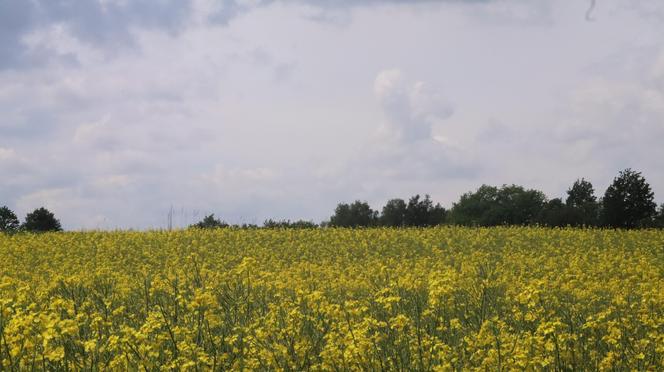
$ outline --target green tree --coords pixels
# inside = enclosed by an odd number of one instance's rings
[[[378,213],[370,208],[367,202],[363,202],[358,200],[351,204],[339,203],[335,210],[335,214],[330,219],[330,226],[339,227],[367,227],[376,225],[378,218]]]
[[[454,224],[470,226],[482,226],[487,224],[487,219],[485,216],[496,205],[498,190],[495,186],[482,185],[474,192],[469,192],[462,194],[458,202],[454,203],[451,212],[451,220]]]
[[[496,209],[500,218],[492,221],[494,225],[498,224],[517,225],[526,225],[535,223],[536,219],[546,202],[546,196],[540,191],[529,189],[525,189],[521,186],[515,185],[504,186],[499,191],[497,200],[498,206]]]
[[[588,203],[592,203],[596,202],[596,198],[594,194],[594,189],[591,183],[583,178],[577,179],[567,192],[566,204],[570,206],[576,207],[580,207]]]
[[[616,228],[632,228],[648,226],[652,224],[656,213],[656,205],[654,201],[654,194],[645,179],[641,174],[628,168],[620,172],[618,176],[614,179],[612,184],[608,187],[602,200],[602,220],[605,226]]]
[[[195,228],[207,229],[220,228],[228,227],[229,225],[221,220],[214,217],[214,213],[209,215],[205,216],[202,220],[197,223],[190,226],[190,227]]]
[[[441,224],[444,222],[446,213],[445,209],[438,204],[434,205],[429,195],[425,195],[425,199],[421,199],[419,194],[410,198],[406,208],[405,218],[404,221],[406,226],[424,227],[429,226],[433,226]]]
[[[59,220],[55,218],[54,214],[45,208],[41,207],[41,208],[36,209],[32,212],[27,214],[25,221],[22,226],[23,230],[31,232],[38,232],[61,231],[62,229]]]
[[[339,203],[335,209],[334,215],[330,217],[329,226],[336,227],[351,227],[353,222],[352,223],[352,218],[350,209],[350,205],[346,203]]]
[[[599,205],[596,197],[594,194],[594,189],[591,183],[583,178],[575,181],[571,188],[567,190],[567,195],[566,204],[569,209],[567,215],[568,220],[567,224],[574,226],[595,226],[598,222]]]
[[[551,227],[564,227],[570,225],[570,208],[559,198],[554,198],[547,202],[542,209],[538,218],[538,221],[541,225]]]
[[[17,217],[13,211],[6,206],[3,206],[0,210],[0,232],[10,233],[15,232],[19,229],[20,223]]]
[[[428,216],[428,226],[435,226],[440,225],[446,223],[447,219],[448,211],[437,202],[429,211]]]
[[[664,228],[664,204],[661,204],[655,218],[655,222],[654,226],[660,228]]]
[[[403,199],[390,199],[383,208],[380,217],[380,223],[382,226],[393,227],[401,227],[405,225],[405,220],[407,205]]]
[[[515,185],[504,185],[500,188],[483,185],[475,192],[470,192],[462,195],[459,201],[452,206],[451,221],[456,224],[467,225],[491,226],[504,225],[524,225],[533,224],[537,221],[546,202],[546,197],[541,191],[528,189]]]

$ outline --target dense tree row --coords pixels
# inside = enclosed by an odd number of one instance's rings
[[[642,174],[628,169],[620,172],[607,189],[603,197],[598,199],[591,183],[584,179],[577,180],[568,190],[565,200],[561,198],[548,199],[541,191],[529,189],[516,185],[505,185],[498,187],[483,185],[475,191],[463,194],[448,212],[438,204],[434,206],[428,196],[421,200],[418,194],[407,203],[400,199],[394,199],[387,202],[380,213],[371,209],[366,202],[356,201],[351,204],[339,204],[329,222],[329,226],[356,227],[379,226],[429,226],[441,224],[449,224],[473,226],[526,225],[538,225],[554,227],[572,226],[626,228],[653,227],[664,227],[664,205],[657,209],[654,200],[654,194]]]
[[[12,233],[21,231],[36,232],[61,231],[62,230],[59,220],[56,219],[53,213],[42,207],[37,209],[32,212],[27,214],[23,223],[21,224],[15,213],[7,207],[5,206],[0,209],[0,232]]]
[[[652,190],[640,172],[627,169],[617,175],[602,197],[598,199],[592,184],[584,179],[576,180],[568,190],[565,198],[548,199],[543,192],[516,185],[504,185],[500,187],[483,185],[475,191],[463,194],[449,211],[438,203],[434,204],[429,195],[415,195],[407,201],[401,199],[391,199],[379,211],[373,210],[367,202],[339,203],[329,221],[323,222],[320,226],[343,227],[425,227],[446,224],[472,226],[535,225],[555,227],[600,227],[623,228],[664,227],[664,204],[657,208]],[[51,212],[44,208],[39,208],[27,215],[22,224],[8,207],[1,207],[0,212],[0,232],[10,232],[27,231],[32,232],[61,231],[60,223]],[[259,228],[254,224],[230,225],[210,214],[191,228]],[[316,228],[320,225],[310,221],[269,220],[264,221],[262,228]]]
[[[252,224],[231,225],[215,217],[213,213],[206,216],[199,222],[190,226],[190,228],[223,228],[227,227],[240,228],[258,228],[258,225]],[[315,228],[319,226],[316,223],[309,221],[300,220],[291,222],[290,220],[275,220],[269,219],[263,222],[263,227],[268,228]]]
[[[341,203],[337,207],[334,214],[326,225],[340,227],[367,227],[376,226],[399,227],[413,226],[422,227],[438,225],[444,223],[446,219],[447,211],[439,204],[434,205],[428,194],[422,200],[420,195],[415,195],[409,199],[408,203],[401,199],[395,199],[389,200],[383,208],[380,214],[376,211],[372,210],[368,203],[360,201],[356,201],[350,204]]]

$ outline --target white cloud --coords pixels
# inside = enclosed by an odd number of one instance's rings
[[[75,129],[73,137],[73,142],[77,144],[99,146],[115,142],[110,138],[109,138],[112,133],[112,128],[109,124],[111,118],[109,114],[98,121],[86,124],[82,124]]]
[[[112,174],[114,175],[103,176],[98,178],[94,181],[94,185],[99,188],[104,189],[112,189],[123,188],[129,186],[132,182],[132,178],[130,175],[122,174]]]
[[[39,2],[44,19],[15,27],[0,37],[0,168],[6,182],[0,183],[0,195],[21,214],[43,205],[52,207],[67,228],[163,227],[171,204],[180,211],[182,226],[204,213],[215,213],[230,222],[261,222],[264,218],[321,219],[328,217],[337,202],[364,198],[377,206],[388,198],[428,193],[449,206],[460,194],[484,183],[521,183],[558,197],[576,177],[590,178],[601,191],[619,169],[628,165],[644,171],[660,199],[664,196],[664,176],[656,161],[664,156],[657,140],[663,137],[664,85],[661,21],[640,13],[626,0],[599,6],[593,23],[583,19],[587,4],[509,0],[482,2],[422,2],[416,6],[404,1],[338,2],[220,2],[200,0],[183,9],[183,5],[147,15],[148,2],[108,1],[88,13],[48,16],[62,3]],[[11,14],[30,14],[31,4]],[[0,4],[0,21],[8,14]]]
[[[452,115],[453,111],[452,107],[442,95],[429,87],[426,83],[419,81],[412,83],[406,82],[399,69],[382,70],[377,76],[374,83],[374,91],[387,119],[387,123],[383,130],[390,136],[406,142],[433,138],[431,132],[434,125],[439,124]]]
[[[30,53],[39,53],[40,50],[46,50],[53,53],[55,59],[74,65],[80,63],[86,64],[95,63],[102,63],[105,57],[104,50],[93,45],[84,43],[74,35],[70,26],[66,23],[57,23],[44,26],[45,27],[36,28],[24,36],[22,40],[24,45]]]
[[[14,150],[10,148],[4,148],[0,147],[0,161],[6,161],[11,160],[15,158],[16,154]]]
[[[49,188],[33,192],[22,196],[16,202],[17,208],[22,211],[30,212],[35,209],[42,206],[54,212],[56,215],[69,208],[76,207],[72,202],[71,193],[72,195],[73,190],[68,188]]]
[[[263,167],[242,169],[228,169],[222,165],[216,165],[214,171],[209,173],[205,173],[201,175],[201,180],[204,182],[208,182],[220,187],[245,187],[248,183],[264,182],[272,180],[277,176],[277,172],[271,169]]]
[[[374,84],[374,91],[378,98],[382,101],[390,101],[394,95],[403,89],[399,86],[402,84],[402,75],[400,70],[396,69],[388,69],[380,72],[376,77]]]

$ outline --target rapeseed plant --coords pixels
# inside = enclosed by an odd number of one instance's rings
[[[0,235],[0,370],[154,370],[434,370],[664,370],[664,230],[627,231],[521,228],[476,229],[455,227],[425,229],[195,230],[164,232],[106,232]]]

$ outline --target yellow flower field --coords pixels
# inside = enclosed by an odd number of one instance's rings
[[[0,369],[149,370],[159,369],[198,370],[484,370],[664,370],[664,230],[624,231],[522,228],[482,229],[443,227],[427,229],[197,230],[166,232],[95,232],[0,236]]]

